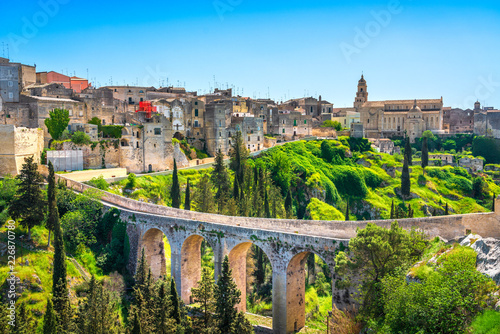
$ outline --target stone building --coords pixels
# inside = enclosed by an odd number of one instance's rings
[[[74,76],[71,77],[54,71],[48,72],[36,72],[36,83],[42,84],[53,83],[57,83],[62,85],[69,89],[73,90],[75,93],[79,93],[88,88],[90,85],[87,79],[82,78]]]
[[[282,137],[286,140],[289,140],[307,137],[312,135],[312,115],[303,115],[302,113],[295,111],[283,111],[273,110],[272,119],[272,123],[269,123],[270,126],[268,130],[269,134],[277,135]]]
[[[254,152],[260,150],[264,148],[264,137],[263,122],[264,122],[262,118],[253,116],[249,117],[241,117],[233,116],[231,119],[231,125],[228,134],[228,147],[232,146],[231,145],[232,137],[239,131],[241,132],[244,143],[246,147],[250,152]]]
[[[334,108],[331,113],[322,113],[322,122],[327,120],[336,121],[340,123],[343,128],[350,129],[352,123],[360,123],[360,116],[359,112],[356,112],[354,108]]]
[[[33,129],[22,127],[17,127],[13,125],[0,125],[0,175],[3,176],[7,174],[16,175],[20,172],[22,166],[25,162],[25,158],[32,156],[34,157],[34,162],[40,163],[41,152],[43,151],[43,144],[44,140],[43,135],[43,131],[39,129]]]
[[[279,106],[281,110],[293,110],[300,109],[304,110],[305,114],[312,117],[316,117],[320,116],[322,107],[317,99],[312,97],[303,97],[305,98],[293,99],[285,102]]]
[[[218,100],[213,102],[205,104],[205,117],[204,122],[205,126],[204,130],[205,134],[206,151],[211,155],[215,155],[220,150],[222,153],[227,154],[229,150],[229,129],[231,125],[231,117],[233,104],[231,100]]]
[[[469,109],[465,110],[457,108],[443,108],[443,130],[451,134],[462,133],[473,133],[474,129],[474,110]]]
[[[500,138],[500,110],[495,110],[492,108],[485,108],[481,109],[481,106],[479,102],[476,101],[474,111],[474,134],[483,136],[487,135],[496,138]]]
[[[0,57],[0,95],[5,103],[12,103],[19,102],[20,94],[25,87],[36,82],[36,68],[33,66],[26,65],[19,63],[13,63],[8,59]]]
[[[443,99],[407,100],[368,101],[368,92],[366,80],[363,75],[358,83],[358,88],[354,104],[355,110],[360,113],[360,118],[363,125],[365,136],[368,138],[388,138],[396,136],[404,136],[406,131],[413,142],[416,137],[420,137],[423,131],[429,130],[435,133],[442,133],[443,113]]]

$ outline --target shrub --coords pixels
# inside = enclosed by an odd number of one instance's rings
[[[338,220],[342,221],[346,219],[343,214],[338,210],[334,207],[330,205],[323,202],[316,198],[312,198],[310,202],[307,206],[307,212],[309,212],[309,215],[312,220]]]
[[[77,145],[83,145],[90,144],[91,142],[90,136],[85,133],[80,131],[77,131],[72,134],[71,139],[72,142]]]
[[[336,131],[340,131],[342,130],[342,126],[339,121],[325,120],[321,126],[322,127],[326,127],[335,128]]]
[[[97,177],[92,178],[88,183],[90,185],[101,190],[107,191],[109,188],[109,184],[104,179],[102,175],[100,175],[100,176],[96,178]]]

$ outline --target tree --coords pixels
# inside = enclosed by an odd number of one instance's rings
[[[127,332],[130,334],[143,334],[141,322],[139,320],[139,316],[138,312],[135,312],[133,315],[133,319],[131,329]]]
[[[190,189],[190,183],[188,178],[187,183],[185,195],[185,200],[184,209],[188,211],[192,210],[191,209]]]
[[[329,127],[333,128],[337,131],[341,131],[342,130],[342,126],[340,122],[336,121],[329,120],[325,120],[321,126],[322,127]]]
[[[361,306],[360,311],[365,317],[376,317],[383,316],[384,312],[382,302],[381,283],[383,278],[394,273],[400,268],[404,270],[413,264],[422,254],[426,246],[427,242],[423,233],[413,230],[409,232],[399,227],[398,222],[393,222],[390,229],[385,229],[369,222],[365,229],[358,229],[356,237],[350,240],[348,251],[338,253],[335,260],[335,271],[342,280],[337,283],[341,287],[346,287],[354,284],[349,280],[353,277],[359,277],[358,288]]]
[[[154,300],[156,304],[154,312],[155,312],[155,333],[162,334],[172,334],[176,333],[177,326],[176,324],[176,320],[170,317],[172,310],[172,302],[170,296],[170,290],[167,281],[163,280],[160,280],[157,285],[156,291],[157,289],[156,295]]]
[[[31,334],[36,332],[37,322],[33,317],[31,311],[26,308],[26,303],[24,302],[17,307],[16,312],[15,322],[15,326],[12,333],[19,334]]]
[[[4,303],[0,302],[0,334],[9,334],[10,330],[9,327],[11,327],[9,324],[10,319],[9,316],[9,311]]]
[[[173,277],[171,278],[170,291],[170,295],[172,307],[172,310],[171,317],[175,320],[177,324],[181,324],[181,316],[180,303],[175,281]]]
[[[214,164],[211,173],[211,180],[212,184],[214,184],[216,189],[215,198],[218,204],[218,213],[223,214],[225,202],[228,200],[231,185],[229,177],[224,160],[224,156],[220,149],[216,155]]]
[[[448,204],[446,201],[445,207],[445,211],[444,215],[449,215],[449,209]]]
[[[347,198],[346,207],[346,209],[345,220],[348,221],[350,220],[349,213],[349,198]]]
[[[265,190],[264,203],[265,217],[267,218],[271,218],[270,205],[269,207],[268,193],[267,189]]]
[[[214,287],[215,283],[213,277],[213,273],[208,267],[203,267],[201,280],[197,283],[197,287],[191,289],[191,292],[194,302],[199,304],[203,315],[200,320],[202,326],[205,332],[213,327],[212,314],[215,309],[214,300]]]
[[[212,184],[210,178],[208,174],[204,174],[200,179],[197,185],[193,195],[193,203],[194,201],[196,211],[202,212],[213,213],[214,211],[214,197],[212,191]]]
[[[235,307],[240,301],[241,292],[238,289],[232,277],[232,271],[229,266],[229,260],[227,255],[226,255],[222,264],[222,271],[215,287],[214,295],[216,300],[214,316],[217,324],[217,327],[221,333],[231,333],[231,327],[237,315],[237,311]]]
[[[405,157],[407,157],[408,164],[411,165],[412,165],[412,151],[410,142],[410,138],[407,136],[406,135],[405,144],[405,152],[404,150]]]
[[[248,160],[249,153],[246,147],[245,147],[241,131],[237,131],[235,135],[232,138],[232,143],[230,153],[230,169],[233,170],[240,186],[244,183],[244,175],[246,164],[247,158]]]
[[[488,191],[487,190],[488,185],[487,184],[481,176],[476,176],[472,181],[472,194],[473,198],[478,199],[483,199],[485,195]]]
[[[66,257],[63,238],[57,210],[53,210],[52,218],[51,216],[54,232],[54,250],[53,273],[53,285],[52,290],[54,307],[57,317],[58,327],[61,332],[67,332],[71,326],[71,308],[68,293]],[[57,205],[56,201],[54,198],[52,205]]]
[[[406,272],[401,270],[389,275],[382,280],[382,292],[385,317],[385,322],[390,333],[440,333],[447,334],[464,333],[470,322],[474,317],[488,307],[489,294],[497,289],[492,279],[482,274],[476,270],[476,252],[468,247],[456,246],[439,259],[440,265],[434,270],[430,267],[426,267],[430,273],[420,278],[418,282],[407,281]]]
[[[46,311],[44,317],[43,334],[57,334],[57,327],[56,316],[53,309],[53,304],[51,299],[47,297],[47,302]]]
[[[246,318],[244,313],[242,312],[238,312],[231,326],[231,330],[230,333],[235,334],[253,334],[254,330],[252,325]]]
[[[69,111],[65,109],[61,109],[55,108],[54,110],[49,112],[49,118],[45,119],[44,123],[47,128],[49,133],[54,140],[58,140],[63,132],[68,126],[69,122]]]
[[[391,204],[390,219],[394,219],[394,212],[395,214],[394,209],[394,199],[393,199]]]
[[[176,161],[174,158],[174,167],[173,171],[172,184],[170,193],[172,202],[172,207],[175,208],[180,208],[181,197],[180,194],[180,187],[179,183],[177,167]]]
[[[28,229],[28,240],[31,240],[31,228],[42,223],[45,213],[45,202],[42,195],[41,186],[43,183],[43,178],[37,170],[37,164],[32,160],[34,160],[32,156],[25,159],[25,163],[22,165],[22,169],[19,175],[16,177],[19,181],[18,193],[16,194],[9,207],[9,214],[14,219],[22,219],[20,224]]]
[[[492,212],[495,212],[495,205],[496,199],[496,195],[497,194],[493,193],[492,204]]]
[[[86,298],[79,306],[77,320],[77,328],[78,332],[84,334],[89,333],[106,334],[115,332],[117,328],[115,324],[118,317],[114,310],[115,306],[111,299],[109,292],[104,289],[102,282],[97,281],[94,275],[92,275]]]
[[[289,218],[290,217],[292,216],[292,210],[293,210],[292,206],[292,202],[291,189],[288,189],[287,194],[285,200],[285,206],[286,212]]]
[[[91,143],[91,139],[90,136],[85,133],[81,131],[77,131],[72,134],[71,139],[72,142],[77,145],[86,145]]]
[[[48,218],[46,223],[46,227],[49,231],[48,238],[48,242],[47,247],[50,247],[51,233],[54,229],[56,217],[54,216],[59,214],[58,213],[56,198],[55,177],[52,162],[49,162],[48,167],[49,171],[48,184],[47,192],[48,204]]]
[[[409,198],[410,197],[411,185],[410,175],[409,171],[408,162],[408,158],[405,153],[405,155],[401,177],[401,192],[403,199]]]
[[[422,149],[421,166],[425,169],[428,165],[429,154],[428,149],[428,138],[426,137],[424,137],[422,143]]]

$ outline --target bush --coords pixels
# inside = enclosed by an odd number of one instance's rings
[[[336,168],[331,171],[334,177],[333,181],[337,189],[341,194],[346,195],[350,197],[357,198],[363,198],[367,195],[368,191],[364,178],[364,172],[358,168],[349,166],[336,166]]]
[[[323,202],[316,198],[312,198],[310,202],[307,206],[307,212],[309,213],[309,217],[313,220],[327,220],[325,221],[334,220],[340,220],[342,221],[346,219],[343,214],[339,210],[332,206]]]
[[[326,127],[335,128],[336,131],[340,131],[342,130],[342,126],[339,121],[325,120],[321,126],[322,127]]]
[[[104,138],[114,138],[118,139],[122,137],[122,132],[123,126],[115,125],[106,125],[104,126],[99,126],[99,132],[102,132]]]
[[[71,139],[72,142],[77,145],[86,145],[91,143],[91,140],[89,136],[85,133],[80,131],[77,131],[72,134]]]
[[[96,178],[97,177],[92,178],[88,183],[90,185],[101,190],[107,191],[109,188],[109,184],[104,179],[102,175],[100,175],[100,176]]]

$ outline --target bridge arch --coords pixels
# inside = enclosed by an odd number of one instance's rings
[[[254,246],[259,248],[269,260],[269,257],[265,250],[258,245],[254,243],[249,241],[250,242],[243,242],[238,244],[231,249],[228,256],[233,278],[238,288],[241,292],[241,300],[237,307],[238,311],[246,312],[247,296],[247,258],[249,254],[250,249]],[[272,261],[270,263],[272,269]]]
[[[319,255],[314,252],[308,251],[303,251],[294,255],[289,262],[286,271],[286,333],[292,333],[299,330],[304,327],[306,318],[305,314],[306,304],[306,264],[310,255],[313,254],[319,257],[324,262],[327,264],[329,263]]]
[[[204,240],[209,246],[213,248],[209,240],[198,234],[194,234],[187,237],[182,244],[181,251],[181,298],[185,304],[191,304],[191,289],[196,286],[201,279],[202,263],[201,265],[202,258],[201,245]]]
[[[165,250],[164,237],[167,237],[160,229],[156,228],[150,228],[143,234],[141,242],[142,247],[144,250],[147,262],[149,265],[154,278],[156,279],[165,277],[171,273],[167,273],[167,266],[166,255],[171,259],[171,254],[165,254]],[[138,253],[139,259],[142,255],[142,251]]]

